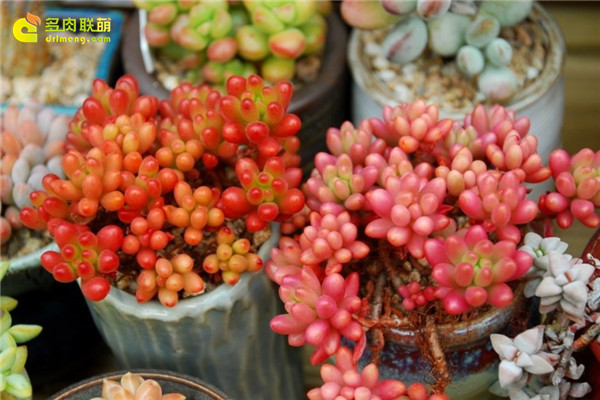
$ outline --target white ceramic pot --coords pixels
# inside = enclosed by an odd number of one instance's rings
[[[513,109],[518,117],[527,116],[531,122],[530,132],[538,137],[538,150],[545,162],[551,152],[561,146],[561,134],[564,111],[564,85],[562,73],[566,50],[564,37],[556,21],[538,4],[534,3],[530,18],[542,27],[547,36],[546,41],[549,47],[546,55],[547,61],[541,73],[533,83],[518,93],[514,97],[505,107]],[[386,86],[369,68],[361,38],[366,32],[354,29],[350,36],[348,51],[348,60],[353,79],[352,94],[352,118],[356,127],[361,120],[373,117],[381,117],[383,105],[393,106],[401,103],[393,91]],[[463,121],[464,116],[472,109],[442,109],[440,111],[440,117]],[[535,187],[532,196],[536,197],[550,186],[546,185]]]
[[[87,302],[93,317],[102,336],[124,369],[145,368],[156,368],[181,372],[201,379],[219,388],[233,399],[299,399],[302,392],[301,364],[298,353],[291,350],[284,337],[271,331],[269,325],[271,318],[280,313],[280,303],[273,284],[262,271],[254,273],[245,273],[235,286],[221,285],[209,293],[182,300],[170,310],[157,301],[139,304],[133,295],[113,287],[107,297],[99,302]],[[268,258],[270,250],[279,241],[275,228],[273,235],[261,248],[259,253],[264,260]]]
[[[10,266],[2,283],[2,289],[3,295],[10,296],[16,296],[26,292],[42,288],[47,289],[54,284],[53,276],[43,268],[40,263],[40,258],[43,253],[51,250],[58,251],[58,247],[54,241],[47,245],[21,257],[14,258],[10,260]]]

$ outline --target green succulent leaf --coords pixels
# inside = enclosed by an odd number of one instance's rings
[[[4,349],[17,347],[17,344],[15,340],[9,332],[8,331],[1,335],[0,336],[0,351],[3,351]]]
[[[0,309],[7,311],[11,311],[17,306],[18,302],[17,300],[11,297],[5,296],[0,296]]]
[[[16,355],[17,349],[16,347],[12,347],[6,349],[1,352],[0,353],[0,371],[4,372],[9,370],[11,369],[14,362]]]
[[[12,318],[9,312],[4,310],[0,310],[0,335],[4,334],[11,326],[12,324]]]
[[[20,346],[16,348],[15,356],[12,367],[12,372],[15,373],[21,373],[24,369],[28,354],[28,351],[26,346]]]
[[[11,374],[6,379],[6,392],[15,396],[18,398],[24,398],[31,397],[32,393],[32,389],[30,381],[23,375],[19,374]]]
[[[20,324],[11,327],[8,331],[13,337],[17,343],[24,343],[34,338],[39,335],[42,330],[42,327],[38,325],[28,324]]]
[[[0,394],[4,392],[6,388],[6,376],[4,374],[0,374]]]
[[[10,265],[10,262],[8,261],[1,261],[0,264],[0,281],[3,279]]]

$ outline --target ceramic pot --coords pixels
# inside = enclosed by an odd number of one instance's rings
[[[226,400],[230,398],[213,386],[193,377],[168,371],[154,370],[132,370],[131,372],[141,375],[145,379],[152,379],[158,382],[162,389],[163,394],[172,393],[181,393],[189,399],[206,400]],[[101,397],[104,378],[118,382],[127,371],[119,371],[96,376],[70,386],[51,396],[49,400],[88,400],[94,397]]]
[[[326,151],[325,135],[327,128],[339,125],[350,118],[349,111],[349,74],[346,64],[346,46],[348,34],[347,29],[337,12],[331,12],[327,19],[329,30],[320,73],[314,81],[302,84],[294,93],[288,111],[298,115],[302,121],[302,127],[297,135],[301,141],[300,155],[305,172],[310,171],[314,155],[320,151]],[[121,50],[123,62],[124,71],[137,77],[141,94],[153,95],[161,99],[170,97],[170,90],[164,87],[158,80],[154,73],[148,73],[145,68],[140,47],[140,23],[139,10],[132,15],[126,27]]]
[[[562,73],[566,50],[564,37],[557,23],[538,3],[534,3],[530,18],[541,26],[546,34],[545,42],[548,44],[546,64],[537,79],[530,85],[517,93],[505,106],[515,111],[517,117],[526,116],[531,122],[530,132],[538,137],[538,151],[546,162],[550,153],[561,146],[561,134],[564,112],[564,84]],[[381,117],[384,105],[394,106],[401,103],[395,93],[384,84],[370,69],[364,49],[363,41],[364,31],[354,29],[350,36],[348,51],[348,60],[353,80],[352,89],[352,119],[357,127],[360,120],[372,117]],[[461,121],[472,109],[448,109],[440,108],[440,118],[449,118]],[[544,192],[550,185],[536,185],[534,197]]]
[[[102,336],[124,369],[145,368],[162,368],[198,377],[213,384],[235,399],[263,398],[268,399],[299,399],[302,387],[301,363],[297,359],[297,352],[290,349],[284,337],[271,331],[269,325],[271,318],[280,313],[278,299],[275,288],[263,271],[253,273],[245,273],[235,286],[221,285],[210,292],[196,297],[181,300],[175,307],[169,309],[156,301],[140,304],[133,295],[113,287],[106,298],[99,302],[87,302],[94,320]],[[267,259],[271,248],[278,242],[278,235],[274,233],[261,248],[259,253],[263,259]]]
[[[54,241],[47,245],[21,257],[14,258],[10,260],[10,266],[2,283],[2,289],[3,295],[10,296],[14,296],[40,288],[49,288],[52,284],[54,280],[51,274],[46,271],[40,264],[40,258],[43,253],[50,250],[57,251],[58,247]]]
[[[440,340],[444,347],[446,360],[452,381],[448,386],[445,393],[453,400],[481,400],[489,397],[488,389],[497,379],[499,359],[492,346],[488,336],[492,333],[507,333],[511,322],[521,310],[526,302],[520,285],[515,294],[515,300],[508,307],[500,309],[494,308],[472,320],[453,324],[437,325]],[[419,334],[413,330],[390,329],[385,338],[385,344],[380,356],[379,368],[381,379],[399,379],[408,385],[414,382],[435,383],[429,373],[433,368],[423,357],[421,346],[417,343]],[[366,350],[359,364],[363,366],[370,362],[370,353]]]

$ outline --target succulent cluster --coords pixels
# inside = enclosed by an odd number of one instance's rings
[[[27,348],[23,343],[27,342],[41,333],[42,327],[35,325],[24,324],[12,325],[12,319],[10,313],[18,304],[17,300],[7,296],[0,296],[0,394],[4,400],[31,398],[32,390],[31,384],[24,370],[27,357]],[[0,281],[3,279],[9,267],[9,261],[0,262]]]
[[[453,57],[458,69],[467,76],[476,78],[479,90],[486,98],[496,102],[507,100],[517,93],[519,83],[516,76],[509,66],[513,53],[512,47],[508,41],[499,36],[502,28],[511,27],[525,20],[531,11],[533,0],[514,1],[510,0],[488,0],[479,2],[454,0],[386,0],[372,1],[344,0],[341,7],[342,15],[348,24],[361,29],[375,29],[392,26],[382,43],[383,52],[389,61],[399,64],[409,63],[427,50],[446,58]]]
[[[296,69],[296,62],[300,57],[317,53],[323,49],[328,25],[324,17],[331,8],[329,1],[258,1],[198,0],[194,1],[172,0],[164,2],[136,0],[134,5],[148,12],[147,23],[143,30],[150,46],[156,49],[162,57],[181,60],[190,80],[220,85],[231,75],[247,76],[258,71],[265,80],[273,83],[293,79]]]
[[[297,116],[286,113],[292,93],[290,82],[281,82],[268,87],[257,74],[249,77],[233,76],[227,80],[225,96],[208,85],[195,86],[183,84],[173,90],[171,98],[160,100],[151,96],[139,95],[137,80],[126,74],[112,88],[99,79],[94,82],[92,95],[84,102],[69,125],[66,147],[68,151],[60,160],[60,171],[65,177],[50,173],[40,177],[42,188],[30,193],[31,206],[21,208],[20,219],[28,228],[47,229],[59,246],[59,251],[48,251],[41,256],[41,263],[59,282],[70,282],[80,278],[83,294],[92,301],[104,299],[113,283],[132,288],[141,303],[157,298],[164,306],[171,307],[182,297],[203,293],[206,282],[235,284],[243,271],[256,271],[262,267],[262,260],[254,253],[266,236],[256,234],[269,232],[271,222],[284,221],[304,208],[304,194],[297,188],[301,180],[296,133],[301,127]]]
[[[460,122],[440,118],[437,107],[420,101],[384,108],[382,117],[362,120],[357,128],[348,122],[327,132],[328,152],[315,155],[315,168],[303,186],[307,206],[282,228],[284,235],[265,266],[268,276],[280,285],[280,296],[287,312],[272,319],[271,329],[287,336],[290,346],[309,344],[315,347],[311,360],[315,364],[334,356],[338,367],[324,365],[321,370],[325,385],[308,393],[310,398],[369,399],[398,398],[442,398],[446,382],[437,383],[417,397],[399,381],[377,381],[376,361],[390,330],[404,328],[420,333],[423,343],[440,343],[436,325],[514,304],[516,289],[528,280],[526,294],[541,298],[541,313],[560,312],[583,327],[597,317],[598,305],[586,305],[591,293],[589,278],[597,267],[579,263],[569,257],[548,255],[549,250],[565,248],[556,237],[539,243],[525,235],[558,220],[561,227],[569,227],[575,218],[593,229],[599,226],[595,201],[600,197],[596,167],[600,152],[585,149],[571,157],[563,151],[554,152],[547,167],[537,152],[537,138],[530,132],[528,118],[516,118],[513,111],[497,105],[489,108],[479,104]],[[422,349],[438,376],[450,376],[442,348],[432,345]],[[557,187],[535,200],[528,195],[532,184],[543,182],[553,176]],[[360,370],[367,362],[358,363],[368,346],[374,363]],[[529,357],[514,364],[529,373]],[[598,334],[598,329],[588,331],[592,342]],[[499,343],[506,355],[511,350]]]
[[[0,150],[1,160],[0,183],[0,198],[2,205],[2,212],[0,218],[0,243],[4,244],[10,240],[13,230],[21,228],[22,224],[19,218],[20,209],[31,204],[29,196],[34,191],[43,189],[42,180],[46,174],[53,173],[62,176],[61,160],[64,153],[65,137],[67,133],[69,117],[62,115],[55,115],[52,109],[44,107],[39,103],[32,100],[21,109],[14,106],[7,108],[2,114],[0,122],[1,131]]]
[[[179,393],[172,393],[164,394],[161,386],[156,380],[143,378],[140,374],[126,372],[118,382],[108,379],[103,379],[102,390],[102,396],[93,398],[90,400],[116,400],[135,399],[158,400],[185,400],[187,397]]]
[[[535,267],[531,272],[531,287],[534,291],[525,292],[526,296],[539,298],[539,310],[544,322],[519,334],[512,339],[500,334],[492,334],[490,340],[500,359],[498,384],[491,388],[495,393],[513,399],[528,398],[537,394],[559,399],[574,398],[581,398],[591,392],[592,388],[587,382],[579,382],[586,367],[575,358],[575,353],[596,340],[600,330],[598,315],[600,292],[600,279],[598,275],[600,262],[589,254],[582,259],[573,257],[566,253],[567,244],[554,237],[544,238],[533,232],[528,232],[521,250],[529,254],[534,260]]]

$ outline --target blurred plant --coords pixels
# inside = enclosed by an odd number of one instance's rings
[[[363,119],[357,128],[348,122],[327,132],[329,152],[315,155],[315,167],[303,188],[309,210],[301,210],[286,227],[278,248],[273,249],[265,271],[280,287],[279,293],[287,312],[272,319],[271,329],[287,336],[290,346],[314,345],[311,362],[316,365],[334,356],[337,366],[325,364],[320,371],[326,384],[309,392],[310,399],[446,398],[443,393],[451,377],[444,343],[439,336],[439,326],[460,321],[467,323],[495,308],[505,308],[514,303],[516,290],[524,285],[526,295],[541,297],[540,312],[548,315],[541,326],[512,340],[500,335],[492,335],[492,343],[502,358],[500,383],[505,386],[525,381],[532,374],[548,374],[558,362],[568,369],[572,361],[558,361],[553,343],[566,334],[573,335],[579,349],[598,338],[598,299],[598,293],[599,281],[595,284],[589,279],[598,268],[564,254],[567,245],[556,238],[543,238],[527,232],[543,230],[550,237],[552,221],[557,220],[561,227],[569,228],[575,218],[591,228],[599,228],[595,200],[600,197],[600,181],[594,172],[600,153],[586,148],[571,157],[560,149],[551,154],[550,167],[544,166],[537,151],[537,138],[529,132],[529,121],[498,105],[488,108],[478,104],[460,123],[440,118],[438,108],[419,101],[384,108],[382,118]],[[433,371],[422,371],[438,378],[430,388],[386,380],[378,382],[378,360],[389,334],[398,328],[416,332],[421,356],[429,361]],[[553,175],[557,188],[542,195],[537,202],[528,196],[530,185],[548,180]],[[579,379],[581,366],[576,373],[554,374],[552,384],[556,386]],[[368,347],[372,362],[361,371],[358,362]],[[586,385],[577,385],[573,392],[581,393]]]
[[[182,68],[192,82],[206,82],[221,86],[230,75],[247,75],[258,72],[265,80],[273,83],[293,79],[296,71],[296,62],[300,57],[319,53],[324,47],[327,28],[327,23],[324,17],[331,9],[329,1],[259,1],[198,0],[194,1],[172,0],[165,2],[145,0],[135,0],[135,6],[148,12],[148,22],[144,28],[145,36],[150,46],[158,51],[158,55],[182,63]]]
[[[32,390],[31,383],[24,370],[27,357],[27,347],[22,344],[36,337],[42,331],[42,327],[37,325],[28,325],[24,324],[12,325],[12,320],[10,312],[14,310],[18,303],[17,300],[7,296],[0,296],[0,394],[2,398],[7,400],[28,398],[32,396]],[[9,261],[2,261],[0,264],[0,282],[2,281],[10,265]]]
[[[506,101],[516,94],[519,88],[517,77],[508,66],[512,58],[513,50],[509,42],[499,36],[502,28],[511,27],[525,20],[531,11],[533,0],[514,1],[510,0],[488,0],[479,2],[456,0],[382,0],[376,1],[344,0],[341,5],[341,13],[346,22],[359,29],[377,29],[392,26],[382,43],[383,52],[389,61],[399,64],[409,63],[427,50],[446,58],[453,57],[459,70],[468,77],[476,77],[479,90],[486,98],[495,102]]]
[[[262,260],[255,254],[257,249],[270,235],[270,222],[284,221],[304,207],[304,194],[297,188],[301,180],[298,155],[299,141],[295,136],[301,125],[297,115],[285,113],[292,95],[292,84],[284,81],[268,87],[257,74],[247,78],[232,76],[226,82],[226,96],[207,85],[182,84],[173,90],[171,99],[160,100],[150,96],[140,96],[136,78],[125,74],[112,89],[102,80],[94,81],[92,96],[85,100],[70,123],[66,146],[68,151],[62,158],[63,179],[55,174],[47,174],[42,179],[43,190],[33,191],[30,196],[32,206],[21,209],[20,218],[27,227],[48,230],[58,245],[60,251],[47,251],[41,257],[41,263],[59,282],[70,282],[80,278],[83,294],[92,301],[101,300],[107,295],[112,284],[134,291],[140,303],[156,298],[167,307],[174,307],[180,298],[203,293],[207,281],[212,285],[224,282],[234,285],[243,271],[256,271],[262,268]]]
[[[185,400],[187,397],[179,393],[175,393],[163,394],[161,385],[156,380],[150,379],[144,379],[141,374],[128,372],[121,377],[119,383],[109,379],[103,379],[102,392],[102,397],[95,397],[90,400],[124,400],[131,399],[160,400]]]
[[[19,218],[19,212],[21,208],[31,205],[30,194],[34,191],[43,189],[42,180],[46,174],[53,173],[62,176],[61,160],[64,153],[65,137],[67,133],[69,117],[62,115],[55,115],[53,111],[32,100],[19,110],[16,106],[12,106],[3,111],[0,122],[1,130],[1,144],[0,199],[2,203],[2,214],[0,218],[0,242],[4,244],[9,241],[13,230],[21,228],[22,224]]]

